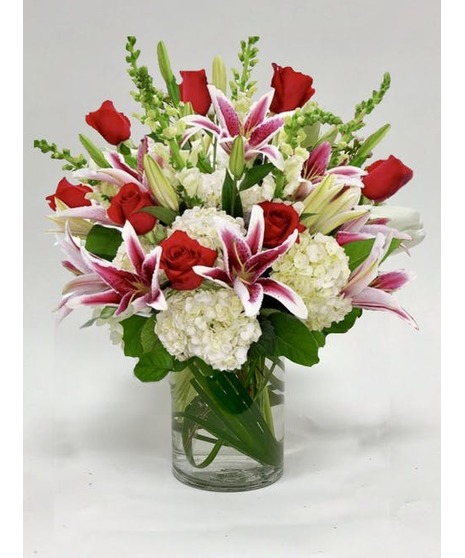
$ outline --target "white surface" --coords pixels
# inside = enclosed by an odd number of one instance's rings
[[[169,4],[154,2],[28,1],[25,6],[25,369],[25,557],[84,558],[212,557],[431,558],[439,557],[439,415],[440,393],[439,328],[439,2],[398,0],[387,3],[368,1],[287,2],[239,1],[225,5],[215,2]],[[421,325],[418,333],[388,314],[366,313],[349,335],[329,337],[319,365],[309,370],[288,365],[286,416],[286,468],[284,477],[272,487],[251,493],[211,494],[184,487],[170,476],[168,385],[141,385],[131,374],[132,361],[110,344],[105,328],[79,329],[89,313],[77,311],[56,330],[51,312],[67,277],[47,229],[45,196],[53,192],[61,174],[60,165],[31,148],[33,139],[43,137],[79,153],[78,132],[99,140],[84,123],[84,115],[109,97],[123,113],[138,110],[128,94],[132,84],[125,74],[124,41],[129,33],[138,36],[143,60],[156,75],[156,41],[165,40],[175,69],[208,68],[214,54],[221,53],[229,65],[236,65],[237,42],[251,33],[261,35],[261,63],[255,69],[263,93],[267,90],[273,61],[291,65],[315,77],[316,99],[329,109],[348,117],[355,103],[368,95],[388,69],[394,81],[385,101],[368,120],[367,135],[388,120],[393,128],[377,153],[377,159],[394,153],[415,170],[415,180],[395,196],[395,204],[418,207],[423,216],[428,236],[424,243],[413,250],[412,257],[398,256],[397,265],[415,270],[418,278],[399,297]]]

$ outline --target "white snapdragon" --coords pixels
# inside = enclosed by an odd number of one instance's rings
[[[302,181],[302,169],[305,162],[308,158],[308,150],[299,147],[294,150],[294,153],[285,159],[283,172],[287,183],[284,189],[284,193],[288,196],[292,196],[299,187]]]
[[[301,296],[308,310],[308,316],[306,323],[311,331],[319,331],[335,322],[341,321],[351,309],[350,300],[345,298],[341,293],[346,284],[350,274],[347,255],[334,238],[318,233],[314,236],[306,231],[300,234],[300,242],[296,244],[272,266],[273,271],[271,277],[284,283]]]
[[[167,298],[168,308],[158,314],[155,329],[156,334],[167,351],[179,360],[184,361],[193,356],[199,357],[214,368],[220,370],[234,370],[246,363],[248,350],[251,344],[259,339],[262,330],[256,317],[246,317],[241,301],[232,289],[221,288],[190,291],[178,291]]]
[[[213,207],[207,208],[194,207],[185,211],[182,215],[177,217],[173,223],[168,234],[169,237],[175,230],[181,230],[187,233],[192,239],[196,240],[205,247],[217,250],[221,248],[221,242],[218,235],[217,226],[218,220],[224,220],[237,229],[241,234],[245,234],[243,220],[239,218],[236,219],[229,215],[224,210],[219,210]]]

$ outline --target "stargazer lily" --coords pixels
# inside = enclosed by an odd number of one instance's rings
[[[247,316],[255,316],[260,310],[265,295],[275,298],[293,314],[302,319],[307,319],[308,311],[302,299],[292,289],[280,282],[263,275],[279,257],[286,253],[295,242],[298,236],[297,229],[281,244],[271,249],[262,250],[264,233],[264,224],[263,209],[256,204],[252,209],[248,231],[245,238],[226,221],[217,221],[219,236],[223,247],[224,267],[193,266],[193,272],[224,287],[232,287],[240,298]]]
[[[371,251],[367,259],[352,271],[347,284],[343,291],[344,295],[351,299],[352,306],[364,309],[386,311],[391,312],[403,319],[418,329],[416,322],[398,303],[392,293],[401,288],[411,280],[411,274],[404,270],[400,270],[379,273],[379,265],[383,261],[392,239],[392,235],[385,235],[378,233],[373,244]]]
[[[217,87],[209,85],[208,88],[217,118],[218,125],[206,116],[196,115],[188,115],[183,120],[192,128],[184,135],[183,144],[193,135],[201,129],[212,133],[218,140],[219,145],[229,154],[231,151],[234,139],[238,136],[244,137],[244,150],[245,160],[249,161],[261,154],[266,157],[279,169],[283,169],[283,157],[278,148],[268,143],[282,127],[284,123],[283,115],[274,116],[266,118],[275,92],[269,92],[253,104],[243,123],[231,102]]]
[[[160,259],[162,250],[159,245],[146,255],[130,222],[127,220],[122,230],[122,235],[129,259],[133,267],[134,271],[120,269],[110,262],[91,254],[82,247],[81,250],[89,273],[79,276],[66,285],[63,292],[66,298],[66,306],[72,309],[82,305],[96,306],[109,305],[117,305],[115,315],[121,314],[131,305],[135,313],[142,311],[147,305],[157,310],[163,310],[167,308],[166,302],[158,282]],[[93,287],[98,284],[99,288],[98,292],[93,291]],[[100,289],[103,283],[105,290]]]

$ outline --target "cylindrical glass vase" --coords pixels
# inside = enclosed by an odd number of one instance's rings
[[[239,372],[218,372],[210,373],[200,365],[193,363],[181,372],[171,372],[170,377],[172,404],[172,463],[174,476],[183,483],[200,489],[225,492],[244,491],[261,488],[276,482],[283,473],[284,401],[284,365],[282,361],[259,358],[247,362]]]

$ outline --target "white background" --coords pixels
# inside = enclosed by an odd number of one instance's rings
[[[200,557],[437,558],[439,554],[440,388],[440,239],[439,2],[428,0],[289,2],[264,1],[208,2],[110,2],[30,1],[25,3],[24,176],[24,322],[25,557],[57,558]],[[408,256],[390,259],[390,266],[415,270],[417,278],[398,297],[421,326],[418,332],[389,314],[367,312],[349,334],[329,337],[319,365],[309,369],[288,365],[286,415],[286,468],[284,477],[272,487],[251,493],[211,494],[184,487],[171,476],[169,398],[167,383],[143,385],[132,376],[133,361],[110,343],[106,328],[79,329],[90,313],[78,310],[56,329],[52,312],[68,274],[60,267],[60,257],[45,216],[49,213],[44,197],[53,192],[62,175],[61,164],[31,148],[34,138],[45,138],[78,153],[82,151],[77,136],[82,132],[98,143],[101,139],[84,123],[84,115],[109,98],[127,115],[139,109],[128,93],[133,86],[126,72],[124,44],[127,35],[137,35],[143,63],[148,65],[159,84],[155,49],[159,39],[166,42],[174,70],[206,68],[208,73],[214,54],[222,54],[228,66],[235,65],[239,40],[253,34],[261,36],[261,61],[255,70],[262,94],[268,90],[272,61],[314,76],[315,101],[348,119],[355,104],[369,95],[386,70],[392,74],[392,87],[382,105],[368,118],[367,135],[388,121],[393,128],[376,153],[376,159],[394,154],[415,170],[415,177],[391,202],[420,209],[428,238]]]

